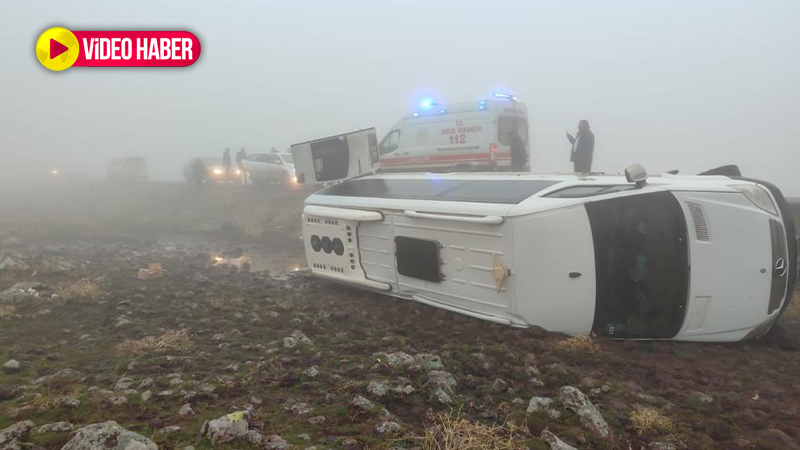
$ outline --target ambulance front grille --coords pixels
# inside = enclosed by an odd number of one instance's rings
[[[710,241],[710,230],[707,221],[705,212],[703,208],[700,204],[692,202],[686,202],[693,220],[696,238],[698,241]]]

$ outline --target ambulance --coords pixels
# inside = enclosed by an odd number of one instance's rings
[[[491,98],[455,104],[439,104],[427,98],[394,125],[379,144],[380,164],[382,171],[443,171],[508,170],[511,165],[511,144],[513,134],[517,134],[524,144],[526,154],[530,155],[528,114],[526,106],[518,101],[515,95],[496,93]]]
[[[629,166],[624,175],[507,173],[376,173],[362,170],[374,158],[369,145],[358,147],[355,142],[369,143],[369,131],[335,138],[336,145],[317,143],[327,161],[337,153],[344,161],[316,164],[308,145],[294,147],[295,161],[304,161],[305,180],[331,180],[337,174],[344,178],[307,198],[302,217],[303,237],[308,265],[314,276],[516,328],[533,326],[574,335],[594,333],[615,338],[729,342],[756,338],[767,333],[790,302],[797,274],[797,242],[793,217],[780,190],[770,183],[743,178],[738,170],[697,175],[663,174],[650,177],[640,165]]]

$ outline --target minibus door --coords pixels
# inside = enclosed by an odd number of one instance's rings
[[[374,172],[379,168],[379,158],[376,132],[375,128],[371,128],[328,137],[292,145],[291,149],[294,159],[295,171],[299,184],[314,185],[342,181]]]

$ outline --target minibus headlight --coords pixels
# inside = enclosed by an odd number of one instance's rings
[[[757,185],[732,185],[732,187],[740,192],[757,207],[773,215],[777,216],[778,212],[776,207],[770,196],[766,190]]]

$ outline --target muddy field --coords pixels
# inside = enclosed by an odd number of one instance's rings
[[[459,316],[419,304],[353,290],[309,278],[304,270],[298,217],[307,191],[218,185],[199,193],[179,184],[117,184],[55,181],[32,188],[19,188],[0,200],[0,289],[27,282],[0,301],[0,430],[22,422],[17,431],[0,433],[0,447],[61,449],[80,427],[110,420],[153,441],[161,449],[386,448],[550,448],[550,433],[578,449],[793,449],[800,444],[800,355],[795,349],[800,322],[798,298],[784,317],[777,337],[736,345],[620,341],[568,337],[539,330],[519,330]],[[162,276],[142,281],[135,275],[152,263],[162,264]],[[219,262],[242,263],[250,261],[240,269]]]

